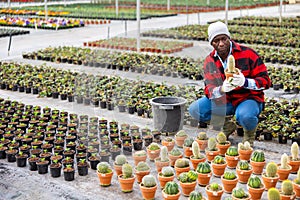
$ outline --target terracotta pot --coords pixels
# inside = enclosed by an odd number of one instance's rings
[[[178,194],[172,195],[167,194],[163,191],[165,190],[162,190],[162,195],[164,200],[178,200],[181,194],[181,193],[179,190]]]
[[[292,167],[290,166],[289,165],[289,169],[284,169],[280,168],[281,164],[276,165],[278,166],[277,173],[279,177],[279,181],[282,181],[288,179],[288,177],[291,171]]]
[[[172,168],[175,164],[176,160],[183,157],[182,155],[176,156],[174,156],[170,154],[168,156],[170,160],[170,166],[172,166]]]
[[[209,184],[212,174],[212,172],[206,174],[202,173],[198,173],[197,171],[198,177],[198,184],[201,186],[205,186]]]
[[[231,142],[229,141],[228,140],[226,144],[221,144],[217,143],[216,146],[219,150],[219,155],[220,155],[224,156],[227,150],[231,145]]]
[[[166,183],[170,181],[173,181],[175,176],[174,175],[169,177],[167,177],[161,176],[161,173],[158,173],[158,179],[160,183],[160,187],[163,188],[164,188]]]
[[[122,174],[122,165],[116,165],[114,162],[114,169],[118,177],[120,174]]]
[[[190,170],[190,166],[182,168],[179,168],[175,166],[175,170],[177,178],[182,172],[188,172]]]
[[[212,163],[212,169],[214,176],[219,177],[220,177],[224,174],[226,166],[227,166],[227,163],[222,164],[218,164]]]
[[[147,187],[143,186],[142,182],[139,186],[140,186],[141,194],[142,192],[143,199],[148,200],[154,199],[155,198],[155,194],[157,189],[157,185],[156,185],[153,187]]]
[[[265,190],[267,190],[273,187],[276,187],[276,185],[279,179],[279,178],[278,174],[276,177],[267,177],[264,172],[262,175],[262,179],[265,186]]]
[[[232,180],[230,180],[224,179],[223,174],[221,177],[222,185],[223,183],[224,192],[228,193],[232,193],[232,191],[236,186],[238,182],[238,178],[236,178]]]
[[[175,136],[175,142],[178,147],[182,148],[184,143],[184,141],[188,136],[181,137]]]
[[[211,162],[214,158],[215,156],[219,155],[219,150],[215,151],[208,151],[206,148],[205,153],[206,157],[208,162]]]
[[[295,161],[291,160],[291,156],[290,159],[289,158],[288,163],[292,168],[290,173],[297,173],[298,170],[300,165],[300,160]]]
[[[162,140],[161,145],[162,143],[162,145],[167,147],[168,151],[170,151],[174,148],[175,144],[175,141],[170,142]]]
[[[206,193],[208,198],[208,200],[221,200],[221,198],[223,194],[224,191],[222,187],[222,190],[216,191],[212,191],[208,189],[209,185],[208,184],[205,188]]]
[[[147,156],[147,155],[143,156],[133,156],[135,166],[137,166],[139,162],[143,162],[142,161],[146,162]]]
[[[291,195],[285,195],[280,193],[280,200],[292,200],[296,199],[296,197],[295,192]]]
[[[154,161],[156,157],[157,158],[158,158],[160,154],[160,149],[156,150],[149,150],[149,148],[147,148],[147,154],[150,161]]]
[[[204,152],[207,147],[208,143],[208,140],[201,140],[195,139],[199,146],[200,150],[200,151]]]
[[[233,169],[235,169],[237,165],[239,160],[239,156],[229,156],[225,154],[225,158],[227,163],[227,167]]]
[[[247,187],[248,191],[252,198],[252,200],[260,200],[263,193],[265,189],[263,183],[262,186],[259,188],[255,188],[249,187],[247,184]]]
[[[233,74],[238,74],[238,71],[234,72],[235,73],[229,72],[228,73],[228,68],[226,68],[224,73],[225,73],[226,78],[227,80],[231,77],[233,77]],[[237,69],[236,68],[236,70],[237,70]]]
[[[185,196],[189,196],[192,191],[194,191],[197,183],[195,180],[194,182],[190,183],[185,183],[179,182],[182,189],[182,194]]]
[[[101,186],[106,187],[111,185],[112,175],[113,177],[113,172],[105,174],[104,174],[97,172],[97,173],[100,183]]]
[[[238,168],[236,168],[236,172],[238,177],[239,182],[242,183],[247,183],[249,178],[251,175],[253,171],[252,167],[250,170],[242,170]]]
[[[239,149],[238,151],[240,158],[240,160],[245,160],[249,161],[251,157],[252,151],[253,153],[253,148],[250,149],[252,150],[243,150]]]
[[[122,174],[118,176],[118,181],[119,181],[122,192],[127,193],[132,192],[133,188],[133,185],[135,181],[135,176],[131,177],[133,178],[129,178],[125,179],[121,177],[123,176]]]
[[[253,174],[261,175],[262,173],[266,162],[265,161],[263,162],[258,162],[252,161],[250,158],[250,163],[253,169]]]
[[[155,161],[155,163],[156,169],[158,173],[161,172],[162,168],[166,166],[170,166],[169,160],[168,162],[164,162],[160,161],[160,158],[156,158]]]
[[[293,189],[296,194],[296,197],[299,198],[300,198],[300,185],[295,183],[295,181],[293,181]]]
[[[150,170],[146,171],[137,171],[135,168],[135,173],[137,180],[138,183],[141,183],[142,182],[142,178],[146,175],[150,174]]]
[[[193,166],[193,169],[196,170],[199,163],[204,162],[205,162],[206,158],[205,157],[200,159],[194,159],[192,155],[190,158],[190,160]]]
[[[187,158],[189,158],[192,154],[193,156],[192,149],[191,147],[184,147],[186,146],[183,147],[184,151],[184,156]]]

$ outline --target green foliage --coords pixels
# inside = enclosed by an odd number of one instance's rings
[[[127,164],[122,165],[122,171],[123,177],[124,179],[131,178],[133,175],[133,170],[131,165],[126,163]]]
[[[206,174],[211,172],[211,167],[209,163],[205,162],[200,162],[202,163],[199,163],[196,169],[197,172],[200,173]]]
[[[169,181],[171,182],[167,182],[163,191],[167,194],[171,195],[175,195],[178,194],[179,190],[179,187],[177,183],[173,181]]]
[[[287,179],[288,180],[284,180],[282,183],[281,190],[284,195],[292,195],[293,193],[293,185],[291,181]]]
[[[143,186],[148,187],[154,187],[156,185],[156,181],[153,175],[149,174],[150,175],[146,175],[142,178],[142,182]]]
[[[269,177],[275,177],[277,174],[277,164],[273,162],[269,162],[266,167],[266,176]]]
[[[268,200],[280,200],[281,199],[279,190],[278,189],[273,187],[274,188],[271,188],[269,189],[267,194],[268,198]]]
[[[106,173],[110,173],[112,171],[109,164],[106,162],[101,162],[99,163],[98,163],[97,167],[97,171],[100,173],[105,174]]]

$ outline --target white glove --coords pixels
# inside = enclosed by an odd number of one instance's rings
[[[241,87],[243,86],[245,82],[245,78],[244,76],[238,68],[238,73],[240,74],[233,74],[233,78],[232,79],[230,82],[231,84],[237,86]]]
[[[227,80],[226,79],[223,83],[223,85],[221,87],[221,91],[226,93],[231,91],[235,89],[237,87],[233,85]]]

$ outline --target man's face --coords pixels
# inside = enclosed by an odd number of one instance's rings
[[[217,51],[219,55],[222,55],[227,56],[229,52],[230,48],[230,41],[228,36],[223,34],[221,35],[219,35],[215,37],[212,41],[212,45],[216,51]]]

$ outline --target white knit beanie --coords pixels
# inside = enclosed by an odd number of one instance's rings
[[[223,22],[219,21],[216,22],[212,23],[211,23],[208,28],[208,35],[209,43],[211,44],[213,39],[218,35],[224,34],[228,36],[230,39],[230,34],[227,27]]]

